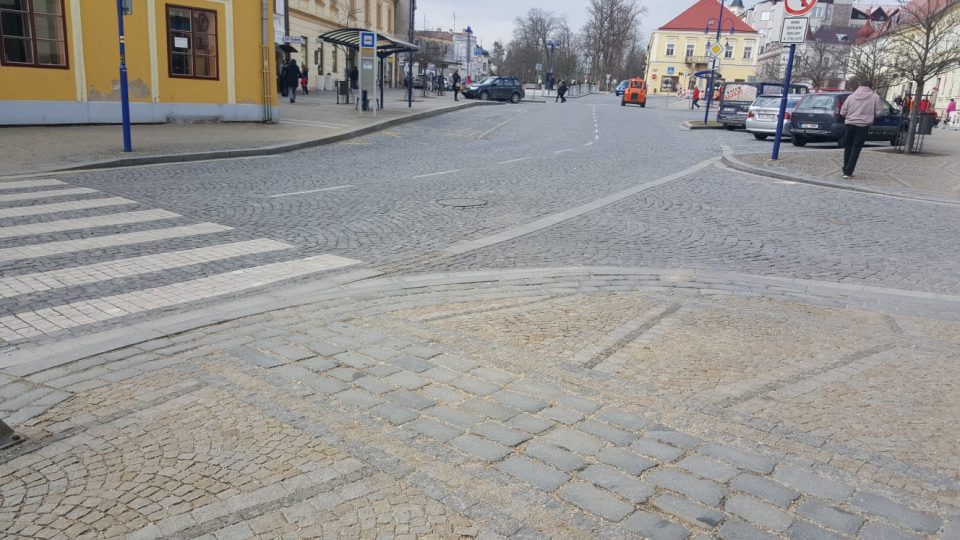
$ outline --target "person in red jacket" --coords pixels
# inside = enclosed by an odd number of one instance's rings
[[[701,98],[700,91],[698,87],[694,87],[692,95],[691,108],[692,109],[695,107],[700,109],[699,101]]]

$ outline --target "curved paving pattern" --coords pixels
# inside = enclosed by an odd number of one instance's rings
[[[956,336],[960,334],[960,298],[826,283],[682,270],[588,268],[428,275],[370,280],[319,296],[315,303],[207,327],[33,374],[20,382],[35,392],[74,396],[22,425],[30,441],[0,456],[0,521],[14,538],[52,535],[154,538],[344,535],[387,535],[680,538],[703,532],[720,538],[949,537],[958,508],[960,464],[954,453],[956,404],[941,398],[956,388]]]

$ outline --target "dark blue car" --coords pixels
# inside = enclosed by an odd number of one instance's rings
[[[840,113],[842,105],[852,92],[810,94],[803,98],[792,113],[790,127],[792,143],[796,146],[804,146],[809,142],[832,142],[840,145],[844,127],[844,120]],[[898,110],[887,102],[883,101],[887,112],[876,119],[874,125],[869,128],[868,141],[888,141],[895,146],[902,144],[902,139],[907,130],[907,122]]]

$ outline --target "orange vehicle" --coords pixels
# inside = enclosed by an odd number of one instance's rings
[[[643,108],[645,108],[647,99],[647,86],[645,81],[640,78],[631,78],[629,83],[622,96],[621,105],[624,106],[629,103],[632,104],[638,104]]]

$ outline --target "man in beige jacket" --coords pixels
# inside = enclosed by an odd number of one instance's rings
[[[881,98],[867,85],[863,84],[858,87],[854,93],[848,96],[841,108],[840,114],[844,119],[845,124],[842,139],[844,150],[844,157],[842,174],[845,179],[852,178],[862,149],[867,138],[869,129],[873,124],[877,116],[881,116],[885,112],[886,108]]]

